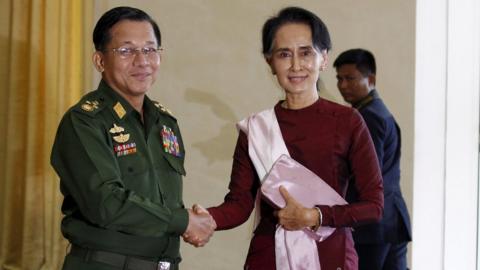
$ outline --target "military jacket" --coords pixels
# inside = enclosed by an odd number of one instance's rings
[[[145,96],[143,107],[143,123],[140,114],[123,98],[102,81],[97,90],[87,94],[64,115],[57,132],[51,155],[51,163],[60,178],[60,186],[64,199],[62,210],[65,216],[62,222],[62,232],[69,241],[80,246],[132,255],[165,258],[179,259],[179,236],[185,231],[188,224],[188,213],[184,207],[182,199],[182,175],[185,175],[184,165],[185,151],[177,121],[164,107]]]

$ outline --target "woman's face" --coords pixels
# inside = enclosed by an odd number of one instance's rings
[[[317,90],[316,85],[319,76],[319,72],[324,69],[327,63],[327,55],[326,50],[320,52],[313,46],[311,29],[308,25],[299,23],[289,23],[280,27],[276,33],[273,42],[272,54],[266,59],[277,79],[281,87],[285,90],[287,95],[291,94],[295,95]]]

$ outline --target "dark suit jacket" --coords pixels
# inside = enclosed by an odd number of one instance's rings
[[[411,229],[408,211],[400,189],[400,174],[401,138],[400,129],[393,116],[380,98],[376,90],[372,90],[366,98],[353,106],[358,109],[364,119],[369,130],[374,143],[380,167],[382,171],[384,191],[384,214],[381,222],[355,227],[353,235],[356,243],[362,244],[385,243],[398,243],[411,241]],[[358,200],[358,192],[354,189],[355,185],[349,185],[353,188],[348,190],[347,199],[350,203]]]

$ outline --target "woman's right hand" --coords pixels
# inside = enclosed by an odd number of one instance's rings
[[[287,230],[299,230],[303,229],[307,227],[319,227],[319,212],[314,208],[307,208],[302,205],[297,201],[288,193],[287,189],[282,186],[280,186],[279,190],[286,202],[286,206],[282,209],[276,212],[278,219],[279,224],[283,226]]]

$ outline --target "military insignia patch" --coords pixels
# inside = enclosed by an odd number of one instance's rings
[[[117,157],[124,156],[131,154],[136,153],[136,144],[134,143],[130,143],[126,144],[121,144],[114,146],[114,150]]]
[[[113,136],[113,140],[118,143],[124,143],[128,141],[130,136],[131,135],[127,133],[127,134],[120,133],[119,135],[115,136]]]
[[[173,113],[168,109],[161,104],[155,101],[154,104],[159,110],[172,116],[173,116]]]
[[[129,138],[130,138],[130,134],[126,133],[124,133],[125,129],[123,127],[119,126],[114,123],[112,128],[109,129],[109,133],[113,134],[112,135],[113,140],[118,143],[124,143],[128,142]]]
[[[161,134],[163,142],[163,146],[164,152],[171,154],[175,156],[180,157],[181,155],[178,140],[171,128],[164,125]]]
[[[114,122],[114,124],[113,128],[112,128],[108,131],[112,134],[120,133],[124,131],[124,128],[120,126],[117,126]]]
[[[81,105],[81,107],[84,111],[91,112],[97,109],[98,109],[99,103],[100,102],[96,101],[97,100],[91,101],[87,100],[86,102]]]
[[[113,108],[119,118],[121,119],[125,116],[126,112],[124,108],[121,104],[120,102],[117,102]]]

